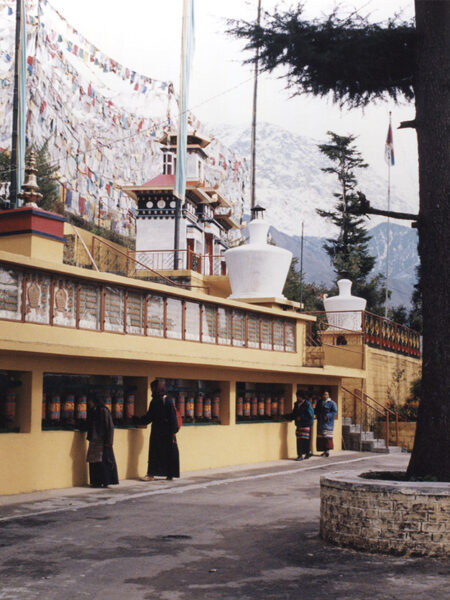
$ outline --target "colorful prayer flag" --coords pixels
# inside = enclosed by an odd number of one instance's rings
[[[385,147],[385,160],[389,165],[393,166],[395,165],[394,152],[393,141],[392,126],[390,121],[389,124],[386,140]]]

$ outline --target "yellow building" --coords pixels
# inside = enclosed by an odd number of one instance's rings
[[[345,346],[329,342],[318,348],[308,345],[308,332],[315,318],[300,312],[294,303],[267,298],[250,303],[227,299],[228,291],[226,277],[195,277],[196,287],[162,284],[139,277],[117,275],[63,263],[64,234],[72,233],[59,217],[30,206],[20,209],[0,213],[0,369],[1,396],[0,447],[0,495],[87,484],[86,443],[83,427],[86,396],[101,393],[110,404],[116,424],[114,448],[121,480],[146,473],[149,431],[131,426],[131,414],[143,415],[149,403],[149,385],[155,377],[165,378],[170,393],[185,413],[185,422],[178,435],[182,472],[193,470],[295,457],[294,425],[282,418],[291,410],[297,387],[316,397],[326,388],[339,407],[335,430],[335,448],[340,450],[343,403],[342,380],[363,381],[367,378],[367,346],[362,338]],[[87,252],[89,239],[79,243]]]

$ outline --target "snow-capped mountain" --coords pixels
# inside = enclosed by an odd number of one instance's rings
[[[303,221],[306,236],[333,236],[336,232],[335,226],[315,213],[317,208],[330,209],[335,203],[334,193],[340,190],[336,176],[321,172],[321,168],[332,164],[319,150],[317,145],[328,140],[317,140],[296,134],[269,123],[259,123],[257,129],[256,152],[256,203],[261,205],[266,209],[265,218],[278,230],[290,235],[299,235]],[[381,175],[370,168],[357,170],[356,174],[360,189],[375,208],[387,208],[387,187],[386,174]],[[251,128],[242,129],[229,125],[211,126],[215,135],[241,156],[250,157]],[[393,190],[391,196],[391,209],[406,212],[417,212],[418,199],[400,195]],[[369,229],[385,219],[372,217],[367,224]]]

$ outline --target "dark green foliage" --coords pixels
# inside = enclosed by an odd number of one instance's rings
[[[363,106],[374,100],[388,95],[396,101],[400,96],[411,100],[414,96],[413,81],[416,34],[413,22],[407,22],[395,17],[384,23],[369,23],[367,18],[354,13],[344,17],[339,16],[337,9],[327,17],[310,21],[302,19],[303,5],[299,4],[295,7],[282,12],[276,8],[272,14],[265,12],[260,25],[255,22],[229,21],[229,33],[247,41],[245,48],[249,50],[259,49],[259,64],[261,69],[270,72],[279,67],[287,68],[286,78],[288,87],[293,90],[294,95],[304,92],[319,96],[333,95],[333,99],[342,105]],[[246,62],[254,62],[253,57]]]
[[[80,216],[65,211],[64,215],[69,223],[73,224],[75,226],[88,231],[97,236],[101,237],[130,249],[135,249],[135,240],[112,231],[98,226],[84,219]]]
[[[303,301],[305,311],[323,311],[324,309],[321,297],[324,293],[328,293],[328,289],[322,286],[306,282],[303,279],[302,294],[302,303]],[[290,300],[298,302],[300,301],[300,274],[297,269],[298,265],[298,260],[295,256],[292,260],[283,291],[283,294]]]
[[[334,175],[338,178],[339,191],[333,194],[336,200],[334,210],[326,210],[316,209],[319,215],[330,220],[339,230],[338,237],[330,239],[323,245],[330,258],[338,279],[347,278],[353,282],[353,294],[366,298],[368,311],[380,313],[385,296],[385,292],[382,286],[384,278],[380,275],[368,279],[375,263],[375,257],[369,255],[368,246],[370,236],[364,226],[364,218],[355,215],[352,210],[359,202],[358,194],[356,189],[357,181],[355,174],[355,169],[364,169],[368,166],[364,161],[353,143],[356,138],[352,135],[340,136],[333,132],[328,132],[330,139],[329,143],[319,145],[320,151],[330,159],[331,166],[321,169],[326,173]]]
[[[423,329],[422,306],[422,295],[420,287],[421,273],[420,265],[416,268],[417,278],[417,282],[414,286],[414,290],[411,299],[412,303],[412,307],[409,313],[408,318],[409,322],[409,326],[420,333],[422,333]]]
[[[39,191],[43,195],[42,200],[38,203],[40,207],[46,210],[57,212],[62,212],[62,207],[59,201],[59,186],[56,175],[58,170],[57,166],[51,165],[48,155],[48,144],[46,141],[40,149],[35,147],[26,149],[26,165],[29,158],[32,148],[35,154],[37,173],[36,175]],[[10,160],[10,152],[6,151],[0,153],[0,181],[6,181],[10,180],[10,171],[11,167]]]
[[[388,318],[395,322],[399,324],[408,326],[409,324],[408,313],[406,307],[403,305],[398,305],[400,306],[390,308],[388,312]]]
[[[51,165],[48,154],[48,141],[46,141],[40,149],[33,147],[36,157],[37,179],[39,190],[43,197],[39,204],[40,208],[55,212],[62,212],[63,207],[61,205],[59,195],[59,185],[57,181],[57,176],[58,166]],[[32,148],[28,148],[26,154],[26,161],[27,161]]]

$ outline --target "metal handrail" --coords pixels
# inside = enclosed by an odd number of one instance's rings
[[[384,406],[379,402],[360,390],[355,390],[355,393],[343,386],[342,387],[343,390],[351,395],[355,399],[360,399],[360,401],[373,410],[377,413],[385,417],[386,421],[386,425],[385,438],[386,448],[389,448],[389,431],[390,425],[389,418],[389,414],[395,415],[396,431],[396,446],[398,446],[399,441],[398,418],[398,413]],[[375,406],[371,405],[364,399],[362,393],[370,400],[376,404],[381,407],[381,410]],[[357,396],[356,391],[362,395]]]
[[[185,284],[181,284],[174,281],[148,266],[134,258],[127,253],[120,250],[105,240],[96,236],[92,236],[93,244],[95,240],[96,241],[112,249],[120,255],[124,256],[128,260],[130,260],[141,267],[151,272],[155,275],[164,280],[167,284],[172,286],[177,287],[184,289],[199,288],[208,290],[209,288],[206,286]]]

